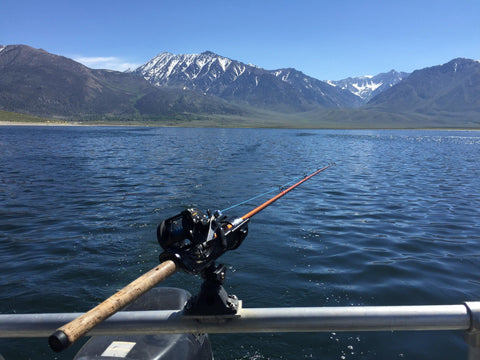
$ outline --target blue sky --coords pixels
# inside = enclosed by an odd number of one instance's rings
[[[74,1],[2,0],[0,8],[0,45],[24,44],[78,60],[89,66],[122,70],[129,66],[137,66],[146,62],[159,53],[166,51],[174,53],[197,53],[209,50],[224,56],[271,70],[281,68],[292,67],[321,80],[339,80],[350,76],[373,75],[391,70],[408,71],[445,63],[458,56],[480,60],[480,0],[474,0],[328,0],[226,0],[222,1],[196,0],[155,1],[93,0]]]

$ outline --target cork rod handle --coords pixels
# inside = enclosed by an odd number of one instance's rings
[[[54,351],[59,352],[65,349],[91,330],[95,326],[109,317],[139,297],[160,282],[164,280],[177,271],[177,265],[172,260],[167,260],[138,278],[98,305],[82,315],[58,329],[49,337],[48,341],[50,346]]]

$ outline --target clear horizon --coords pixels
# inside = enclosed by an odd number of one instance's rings
[[[313,1],[300,1],[296,2],[263,0],[236,2],[209,1],[204,3],[187,0],[182,2],[144,1],[133,3],[122,0],[95,2],[88,0],[76,4],[62,1],[4,0],[0,25],[0,45],[24,44],[73,59],[93,68],[123,70],[140,66],[165,50],[174,54],[191,54],[211,51],[225,57],[271,70],[292,67],[319,80],[337,80],[357,76],[374,75],[392,70],[408,72],[445,63],[458,57],[480,60],[480,2],[471,0],[445,1],[411,1],[396,2],[375,0],[359,1],[347,0],[335,2]]]

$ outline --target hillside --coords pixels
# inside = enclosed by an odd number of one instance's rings
[[[368,108],[384,109],[390,112],[431,114],[440,113],[463,113],[480,112],[480,61],[458,58],[445,64],[414,71],[410,76],[401,82],[372,99],[368,104]]]
[[[48,117],[102,118],[100,117],[171,116],[187,113],[219,113],[223,114],[242,113],[239,108],[228,104],[224,101],[185,90],[157,88],[136,75],[115,71],[90,69],[79,63],[67,58],[22,45],[1,47],[0,56],[0,109],[10,111]]]

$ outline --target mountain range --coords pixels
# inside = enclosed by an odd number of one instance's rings
[[[151,83],[160,87],[173,87],[194,90],[219,97],[225,100],[273,110],[293,112],[308,111],[317,106],[328,107],[346,107],[361,106],[361,100],[349,91],[331,86],[324,82],[307,76],[298,70],[292,69],[267,70],[252,65],[248,65],[207,51],[201,54],[175,55],[163,52],[135,70],[134,73],[143,77]]]
[[[458,58],[445,64],[417,70],[410,74],[394,70],[373,76],[353,77],[336,81],[320,81],[292,68],[269,70],[227,58],[209,51],[199,54],[177,55],[164,52],[136,69],[126,72],[91,69],[73,60],[24,45],[0,46],[0,110],[49,117],[57,117],[78,120],[106,120],[113,119],[151,121],[210,119],[207,125],[262,126],[351,127],[480,127],[480,61]]]

